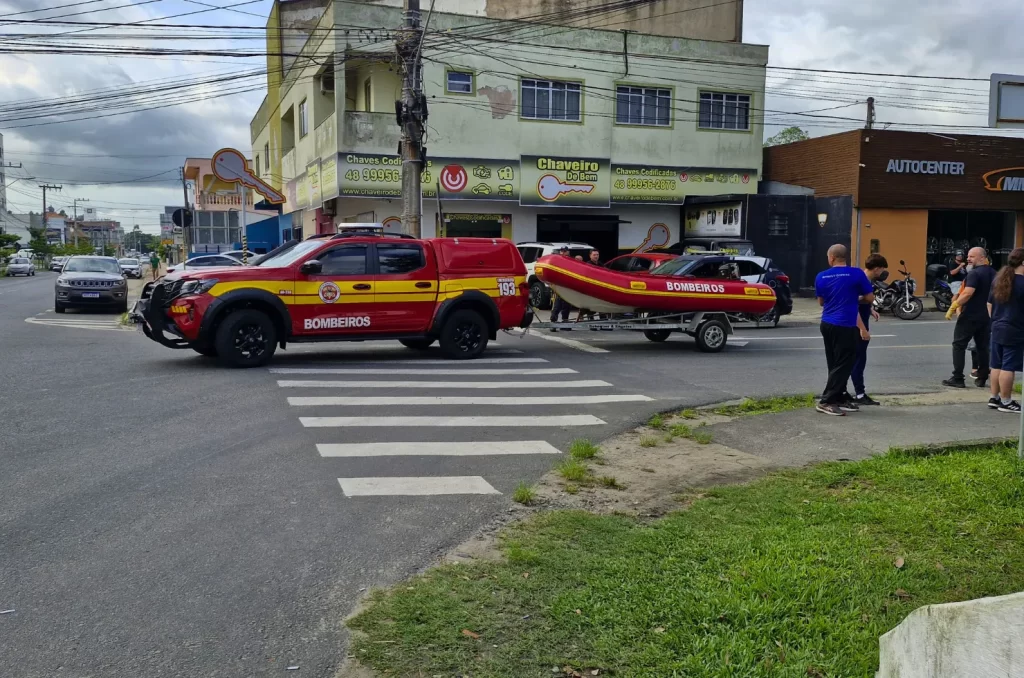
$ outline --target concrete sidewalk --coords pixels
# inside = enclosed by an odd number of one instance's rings
[[[816,298],[793,297],[793,310],[791,314],[783,317],[783,323],[787,320],[801,322],[811,322],[816,323],[820,322],[821,316],[821,311]],[[924,312],[921,317],[932,319],[941,319],[941,316],[929,317],[932,313],[939,313],[934,301],[931,297],[923,297],[922,301],[924,305]],[[891,312],[888,317],[893,318]]]
[[[809,408],[775,414],[735,418],[727,422],[712,425],[715,442],[764,460],[771,466],[788,467],[829,460],[855,460],[886,452],[893,447],[909,447],[1018,437],[1020,417],[987,409],[988,389],[970,389],[917,396],[879,398],[886,403],[880,407],[863,408],[860,412],[841,417],[827,416]]]

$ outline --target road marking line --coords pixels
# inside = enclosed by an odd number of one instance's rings
[[[385,477],[339,478],[338,481],[344,494],[349,497],[366,496],[419,496],[472,494],[476,495],[501,494],[480,476],[450,476],[446,477]]]
[[[355,367],[378,365],[388,366],[393,365],[411,365],[426,366],[433,365],[454,367],[461,364],[478,365],[501,364],[539,364],[548,363],[548,359],[533,357],[510,357],[508,358],[480,358],[462,362],[449,359],[414,359],[376,360],[360,360],[349,363],[338,361],[338,364]],[[286,368],[272,368],[274,370]]]
[[[346,381],[321,380],[278,380],[278,386],[284,388],[366,388],[423,389],[427,388],[442,389],[532,389],[612,387],[608,381],[595,380],[554,381],[550,382],[538,381],[523,381],[511,382],[489,381],[482,382],[472,381],[465,382],[453,381]]]
[[[545,441],[508,441],[504,442],[432,442],[386,443],[318,444],[317,449],[322,457],[377,457],[400,456],[471,456],[560,454],[559,450]]]
[[[336,397],[288,397],[287,401],[292,406],[302,407],[307,406],[439,406],[462,405],[485,406],[578,405],[629,402],[650,402],[655,399],[642,395],[614,395],[534,396],[516,396],[430,396]]]
[[[45,326],[79,329],[95,330],[100,331],[131,332],[135,331],[135,327],[124,327],[114,324],[100,324],[62,323],[45,320],[41,320],[34,318],[26,318],[25,322],[36,325]]]
[[[428,369],[406,368],[390,369],[386,367],[377,368],[272,368],[270,372],[281,374],[325,374],[348,375],[375,375],[379,374],[396,375],[446,375],[488,376],[511,375],[535,376],[544,375],[577,374],[576,370],[569,368],[502,368],[462,369],[455,370],[449,369]]]
[[[749,341],[775,341],[798,340],[823,340],[821,335],[816,336],[794,337],[765,337],[753,336],[749,337],[731,336],[729,339],[729,343],[736,340]],[[879,338],[890,338],[898,336],[896,335],[878,335],[872,334],[872,339]]]
[[[530,335],[567,346],[584,352],[593,353],[610,353],[607,349],[592,346],[582,341],[574,340],[559,336],[553,333],[549,334],[543,333],[538,330],[532,329],[528,331]]]
[[[553,416],[445,416],[345,417],[299,417],[300,423],[305,427],[313,428],[332,427],[378,427],[383,429],[398,427],[437,427],[441,428],[464,427],[548,427],[604,425],[604,421],[591,415],[557,415]]]
[[[920,349],[943,348],[949,348],[951,344],[940,344],[936,345],[871,345],[869,350],[894,349]],[[790,347],[775,349],[749,349],[744,352],[773,352],[796,351],[824,351],[824,346],[820,347]]]

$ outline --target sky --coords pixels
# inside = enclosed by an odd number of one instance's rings
[[[74,198],[89,199],[78,206],[96,208],[102,217],[119,220],[127,230],[137,224],[146,232],[157,233],[164,205],[181,205],[183,194],[178,171],[185,157],[208,157],[220,147],[231,146],[250,152],[248,124],[263,98],[265,79],[252,72],[265,67],[265,57],[146,57],[0,53],[0,131],[4,136],[4,160],[22,167],[6,169],[9,208],[16,213],[42,209],[41,183],[62,185],[62,190],[48,192],[48,203],[71,214]],[[1018,0],[857,0],[745,0],[745,42],[770,45],[770,66],[986,78],[993,72],[1024,73],[1024,50],[1018,45],[1024,22]],[[982,126],[987,123],[988,85],[983,82],[890,79],[877,77],[769,70],[767,135],[796,123],[815,136],[861,127],[868,95],[876,97],[878,123],[926,123],[938,126]],[[263,27],[272,0],[0,0],[0,20],[27,21],[64,16],[63,21],[182,23],[239,27],[232,39],[202,39],[213,32],[205,29],[158,29],[170,39],[136,45],[198,49],[266,49],[258,32],[240,27]],[[20,34],[6,46],[57,39],[61,45],[78,45],[91,33],[90,45],[123,45],[108,27],[4,23],[0,33]],[[184,92],[214,96],[233,91],[250,90],[181,105],[171,105],[183,90],[149,94],[140,101],[155,109],[119,115],[96,109],[124,103],[127,88],[152,85],[172,85],[183,78],[222,78]],[[957,127],[935,127],[935,131],[953,133]],[[985,129],[962,129],[961,133],[985,133]]]

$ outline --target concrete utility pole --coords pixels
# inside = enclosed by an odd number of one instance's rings
[[[77,206],[77,202],[88,202],[90,199],[73,198],[73,219],[74,245],[77,249],[78,245],[78,223]]]
[[[396,117],[402,132],[401,148],[402,170],[402,197],[403,201],[402,228],[404,233],[417,237],[421,236],[421,178],[425,157],[425,150],[422,144],[427,115],[426,102],[422,89],[420,52],[423,36],[420,26],[420,0],[405,0],[405,24],[396,41],[397,52],[402,64],[403,80],[401,100],[396,103]]]
[[[865,129],[872,130],[875,122],[875,100],[872,96],[867,99],[867,113]]]
[[[48,212],[48,207],[46,197],[47,189],[60,191],[63,187],[60,185],[56,185],[44,184],[39,186],[42,190],[43,209],[42,216],[42,220],[43,238],[46,238],[47,221],[46,216]]]
[[[184,217],[182,227],[184,250],[182,261],[185,261],[190,250],[190,239],[191,225],[186,226],[185,224],[191,224],[193,220],[186,217],[190,216],[191,209],[189,203],[187,182],[185,176],[185,168],[182,167],[180,173],[183,188],[184,208]]]

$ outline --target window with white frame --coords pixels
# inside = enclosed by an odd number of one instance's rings
[[[300,138],[305,137],[308,133],[308,108],[307,101],[303,100],[299,105],[299,132]]]
[[[262,175],[261,174],[260,156],[256,154],[255,159],[255,174],[258,176]]]
[[[698,126],[702,129],[733,130],[750,131],[750,111],[751,97],[747,94],[720,92],[700,92]]]
[[[473,79],[474,77],[472,72],[456,71],[447,71],[446,76],[446,91],[450,93],[463,94],[469,94],[473,92]]]
[[[269,142],[266,142],[264,148],[265,169],[267,174],[270,174],[271,170],[271,166],[269,148]]]
[[[581,122],[581,87],[580,83],[529,79],[522,79],[521,84],[521,116],[526,119],[568,121]]]
[[[671,90],[667,89],[627,86],[617,86],[617,92],[616,123],[621,124],[658,126],[669,126],[671,122],[671,105],[672,95]]]

